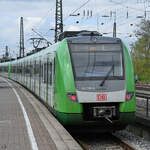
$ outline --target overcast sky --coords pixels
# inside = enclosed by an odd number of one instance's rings
[[[64,30],[95,30],[101,33],[108,33],[104,36],[112,36],[112,31],[115,15],[116,14],[112,13],[112,17],[110,17],[112,12],[116,12],[117,32],[117,36],[123,39],[125,43],[129,46],[131,43],[135,42],[136,38],[134,35],[134,31],[136,30],[136,24],[140,22],[141,18],[137,18],[137,16],[144,16],[144,12],[146,11],[146,19],[150,18],[149,9],[150,11],[150,5],[149,0],[88,0],[63,0],[63,6]],[[40,32],[42,35],[53,43],[54,41],[54,31],[49,29],[54,29],[55,25],[55,0],[0,0],[0,14],[1,18],[0,29],[0,58],[4,54],[5,46],[8,45],[10,52],[11,56],[16,56],[19,51],[19,37],[20,19],[21,15],[24,19],[25,44],[25,51],[27,52],[32,49],[32,45],[29,39],[33,37],[38,37],[33,31],[32,33],[32,28],[38,32]],[[70,14],[77,9],[79,10],[75,12],[75,14],[80,13],[80,16],[69,17]],[[90,13],[92,10],[92,16],[88,15],[88,9]],[[85,6],[81,7],[86,1],[87,3]],[[85,11],[85,16],[83,15]],[[78,21],[80,23],[75,23]]]

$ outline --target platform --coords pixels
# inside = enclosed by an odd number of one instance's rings
[[[0,77],[0,149],[5,150],[79,150],[83,149],[80,146],[64,128],[53,116],[42,103],[38,101],[33,95],[20,85],[12,81],[5,78]]]

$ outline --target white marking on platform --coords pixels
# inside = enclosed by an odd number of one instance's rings
[[[6,80],[2,78],[4,81],[8,83],[14,92],[17,98],[22,110],[24,117],[27,129],[28,134],[30,141],[32,149],[33,150],[38,150],[38,148],[36,140],[34,136],[34,134],[31,126],[30,121],[26,112],[25,108],[19,95],[15,89],[13,87],[11,83],[10,83]]]

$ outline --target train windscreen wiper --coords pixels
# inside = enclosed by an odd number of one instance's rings
[[[108,78],[110,74],[114,69],[114,63],[112,66],[103,80],[100,85],[101,86],[103,86],[105,82]]]

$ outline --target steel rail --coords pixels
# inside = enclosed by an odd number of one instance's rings
[[[135,148],[125,141],[124,141],[118,137],[117,137],[114,135],[112,133],[112,136],[114,136],[114,140],[118,143],[120,143],[118,144],[122,146],[121,147],[125,150],[136,150],[136,148]]]
[[[114,146],[113,143],[111,147],[109,144],[109,148],[107,144],[106,149],[110,149],[123,150],[121,149],[126,150],[136,150],[136,148],[131,145],[125,141],[124,141],[118,137],[113,134],[110,135],[113,137],[113,141],[118,144]],[[80,145],[83,149],[84,150],[92,150],[92,149],[88,147],[88,146],[84,141],[77,139],[76,140]]]

